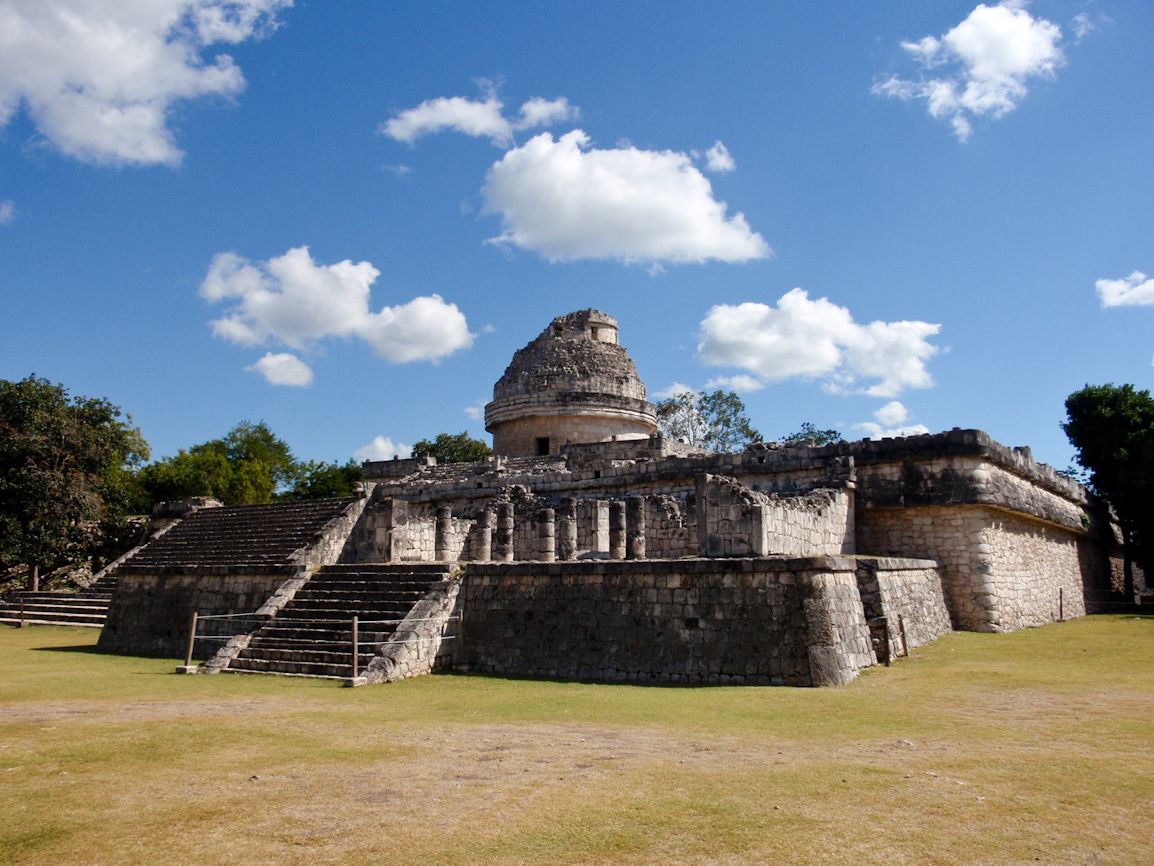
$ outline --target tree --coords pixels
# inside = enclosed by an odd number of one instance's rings
[[[687,391],[659,401],[655,406],[659,428],[662,434],[705,450],[727,452],[737,451],[761,440],[761,435],[754,429],[745,413],[745,404],[735,392],[718,390],[709,393]]]
[[[839,431],[835,429],[819,430],[812,422],[804,422],[798,432],[783,437],[779,440],[782,444],[792,446],[821,446],[843,442],[844,440]]]
[[[284,498],[293,500],[348,497],[354,494],[356,485],[362,478],[362,467],[356,460],[351,460],[344,464],[317,462],[309,462],[301,465],[299,475],[291,490],[286,493]]]
[[[433,456],[439,464],[451,463],[476,462],[489,457],[492,453],[492,449],[482,441],[470,438],[466,431],[456,434],[439,433],[433,441],[422,439],[415,443],[412,449],[412,457]]]
[[[228,505],[266,503],[274,500],[279,492],[290,489],[299,478],[300,467],[287,444],[273,433],[264,422],[254,423],[243,420],[224,436],[180,451],[177,455],[147,466],[139,474],[140,484],[153,502],[199,496],[212,496]]]
[[[18,382],[0,380],[0,566],[28,565],[30,588],[37,589],[40,569],[79,563],[89,556],[100,538],[100,525],[121,522],[136,502],[132,470],[149,457],[147,443],[122,410],[103,398],[71,397],[64,387],[33,375]]]
[[[1112,505],[1117,516],[1123,539],[1125,590],[1129,597],[1134,593],[1131,561],[1137,561],[1147,575],[1154,573],[1154,402],[1148,390],[1137,391],[1132,385],[1108,385],[1087,386],[1069,396],[1065,403],[1067,419],[1061,426],[1076,450],[1076,459],[1090,474],[1090,486]]]

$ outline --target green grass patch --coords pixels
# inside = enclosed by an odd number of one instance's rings
[[[201,862],[310,863],[437,863],[1141,863],[1154,861],[1154,618],[1102,615],[1007,635],[953,634],[839,689],[642,687],[440,675],[351,691],[323,681],[241,676],[176,676],[174,660],[117,657],[94,653],[95,631],[51,628],[0,629],[0,861],[23,864]]]

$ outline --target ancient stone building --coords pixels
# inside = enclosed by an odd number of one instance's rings
[[[494,387],[494,398],[485,408],[486,429],[493,435],[495,453],[514,457],[556,455],[565,444],[646,438],[657,431],[654,407],[646,401],[646,389],[625,349],[619,343],[617,320],[599,311],[589,309],[557,317],[537,338],[516,353],[506,371]]]
[[[560,317],[515,356],[485,413],[497,454],[482,462],[440,466],[432,458],[366,462],[363,494],[355,500],[196,510],[123,564],[100,646],[115,651],[178,654],[191,643],[206,669],[324,675],[362,682],[386,681],[443,667],[490,673],[613,681],[822,685],[847,682],[861,670],[955,629],[1006,631],[1084,614],[1112,584],[1117,542],[1115,528],[1080,486],[1032,460],[1027,449],[1008,449],[977,430],[815,447],[754,446],[740,453],[702,453],[658,435],[644,386],[618,339],[615,320],[587,309]]]

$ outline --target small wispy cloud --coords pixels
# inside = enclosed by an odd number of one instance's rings
[[[11,200],[4,200],[0,202],[0,225],[8,225],[15,219],[16,213],[15,203]]]

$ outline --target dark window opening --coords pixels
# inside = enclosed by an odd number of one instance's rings
[[[538,437],[536,440],[536,452],[538,456],[547,456],[550,452],[550,441],[549,437]]]

